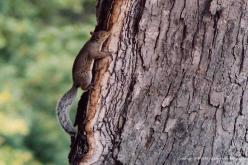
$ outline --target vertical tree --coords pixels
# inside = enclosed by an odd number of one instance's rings
[[[248,153],[248,117],[248,98],[247,81],[248,67],[247,44],[248,40],[247,36],[248,18],[247,1],[241,0],[117,0],[98,0],[97,10],[98,24],[97,29],[107,29],[112,31],[111,37],[106,45],[110,50],[114,50],[113,59],[107,58],[97,61],[94,72],[94,88],[90,93],[87,108],[87,112],[78,119],[78,123],[81,130],[81,135],[74,144],[79,147],[72,147],[71,155],[81,154],[80,164],[87,164],[164,164],[245,164]],[[78,111],[84,114],[85,103],[80,101]]]

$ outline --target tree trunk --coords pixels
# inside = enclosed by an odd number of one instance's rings
[[[138,164],[142,165],[193,164],[247,164],[248,150],[248,92],[247,88],[248,60],[247,44],[248,16],[247,1],[242,0],[116,0],[98,0],[97,10],[98,24],[97,29],[106,29],[111,30],[112,34],[105,47],[113,51],[113,59],[106,58],[96,62],[94,74],[94,88],[90,93],[87,108],[86,118],[81,118],[81,134],[87,139],[84,144],[84,152],[81,151],[80,164]],[[82,106],[79,102],[79,111],[83,111]],[[76,150],[72,148],[72,152],[77,152]]]

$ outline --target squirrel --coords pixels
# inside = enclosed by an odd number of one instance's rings
[[[74,129],[70,119],[69,114],[69,110],[71,107],[73,101],[76,96],[78,87],[79,88],[80,86],[82,90],[85,91],[89,90],[92,86],[91,82],[92,80],[92,72],[94,61],[97,59],[103,58],[107,56],[111,56],[111,52],[106,51],[102,51],[102,45],[107,39],[110,35],[110,32],[106,31],[99,31],[95,32],[90,32],[91,36],[91,37],[85,44],[76,57],[73,64],[72,73],[73,84],[71,88],[66,92],[58,102],[56,109],[57,116],[61,126],[70,136],[75,136],[77,132],[75,127]]]

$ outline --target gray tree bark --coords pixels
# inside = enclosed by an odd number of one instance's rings
[[[95,85],[90,94],[85,121],[83,125],[85,135],[87,139],[87,151],[83,154],[80,164],[134,164],[147,165],[188,164],[192,165],[219,164],[248,164],[248,93],[247,86],[248,64],[248,9],[246,0],[114,0],[99,0],[97,13],[98,19],[98,29],[103,27],[113,32],[106,46],[113,51],[113,59],[106,58],[97,62],[94,81]]]

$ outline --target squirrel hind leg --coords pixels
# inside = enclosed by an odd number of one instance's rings
[[[88,72],[84,73],[84,75],[79,84],[81,85],[78,85],[82,88],[81,89],[85,91],[90,89],[92,86],[92,81],[91,83],[92,79],[92,73],[91,72]]]
[[[93,83],[94,82],[90,83],[86,89],[82,89],[82,90],[87,91],[93,89],[95,84]]]

